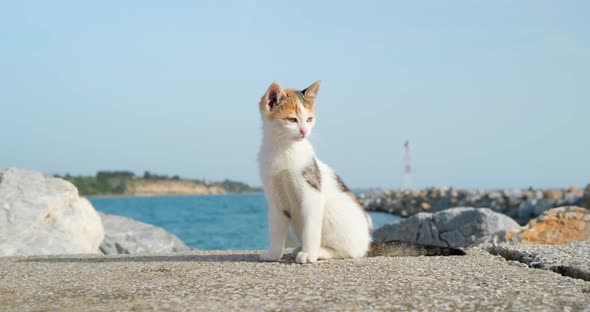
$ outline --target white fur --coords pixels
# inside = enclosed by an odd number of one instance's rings
[[[319,259],[340,258],[356,258],[365,256],[371,243],[370,226],[366,213],[358,207],[351,197],[340,189],[333,170],[317,159],[312,146],[307,139],[315,122],[307,123],[307,117],[313,117],[311,113],[302,107],[297,123],[280,120],[268,120],[265,116],[267,112],[263,108],[261,112],[263,123],[263,137],[258,159],[261,178],[268,204],[268,214],[270,246],[261,255],[261,261],[277,261],[282,257],[289,226],[301,244],[301,249],[296,255],[296,263],[313,263]],[[319,191],[308,184],[301,173],[312,163],[313,159],[317,160],[321,178],[321,187]],[[299,130],[303,126],[306,131],[306,137],[301,140]],[[282,211],[287,210],[291,216],[290,220]]]

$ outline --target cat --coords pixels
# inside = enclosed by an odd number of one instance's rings
[[[319,260],[335,258],[358,258],[367,256],[440,255],[456,255],[465,254],[462,250],[443,247],[425,246],[410,243],[394,241],[383,243],[373,243],[371,235],[372,225],[370,217],[359,204],[350,190],[343,181],[332,169],[317,158],[313,148],[308,139],[316,122],[315,110],[320,80],[302,91],[283,89],[277,81],[271,84],[260,101],[259,108],[263,124],[263,136],[258,158],[261,179],[268,204],[269,247],[260,255],[260,261],[277,261],[282,258],[287,237],[290,229],[302,245],[294,251],[296,263],[313,263]]]

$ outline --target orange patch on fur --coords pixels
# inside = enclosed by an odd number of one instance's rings
[[[311,113],[314,113],[314,101],[307,98],[299,91],[290,89],[287,89],[284,96],[280,100],[278,105],[274,107],[272,111],[266,114],[266,118],[271,119],[282,119],[297,116],[301,113],[299,103],[303,104],[304,108]],[[264,97],[261,100],[259,105],[261,110],[266,110],[266,105]]]

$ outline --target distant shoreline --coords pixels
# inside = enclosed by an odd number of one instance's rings
[[[242,182],[226,179],[219,182],[203,180],[182,178],[177,175],[171,176],[154,174],[147,171],[142,176],[138,176],[134,173],[130,171],[98,171],[95,176],[75,176],[67,175],[63,176],[55,175],[55,177],[65,179],[74,185],[82,196],[89,197],[109,197],[154,196],[187,195],[228,194],[241,193],[260,192],[262,189],[258,187],[254,187]]]
[[[264,192],[246,192],[242,193],[236,193],[214,194],[155,194],[151,195],[143,194],[138,195],[130,194],[121,194],[99,195],[79,195],[82,197],[89,199],[95,198],[98,199],[121,198],[135,198],[144,197],[148,198],[157,197],[178,197],[201,196],[217,196],[240,195],[262,195]]]

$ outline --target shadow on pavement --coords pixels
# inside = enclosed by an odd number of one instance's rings
[[[72,255],[68,256],[51,256],[28,258],[19,261],[22,262],[57,263],[99,263],[122,262],[210,262],[259,262],[259,252],[254,253],[220,254],[206,254],[202,255],[198,254],[157,255],[128,255],[90,256],[86,255],[77,257]],[[281,261],[291,262],[295,258],[290,254],[285,254]]]

